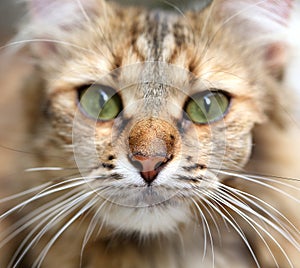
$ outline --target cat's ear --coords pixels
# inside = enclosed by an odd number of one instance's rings
[[[243,40],[253,47],[257,46],[263,51],[263,55],[267,66],[275,74],[285,65],[286,55],[287,37],[289,20],[293,5],[294,0],[246,0],[242,1],[238,0],[217,0],[215,4],[217,8],[218,14],[223,18],[221,23],[233,25],[231,26],[241,38]]]
[[[65,0],[61,1],[57,0],[25,0],[28,4],[29,14],[32,21],[51,24],[51,25],[68,27],[66,26],[73,26],[79,23],[83,19],[88,19],[88,15],[91,11],[96,9],[98,4],[103,1],[89,0]]]
[[[60,43],[62,45],[69,35],[70,37],[73,31],[81,28],[92,20],[95,15],[105,9],[107,9],[105,1],[99,0],[25,0],[28,8],[29,23],[27,30],[28,35],[35,41],[33,47],[35,54],[42,57],[51,54],[57,47]]]

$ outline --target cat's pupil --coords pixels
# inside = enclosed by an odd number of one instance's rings
[[[102,107],[100,108],[104,107],[104,106],[109,99],[109,97],[106,92],[102,91],[104,90],[100,90],[98,91],[99,95],[99,107]]]
[[[205,111],[208,115],[209,112],[211,107],[211,99],[207,96],[206,95],[203,99],[203,100]]]

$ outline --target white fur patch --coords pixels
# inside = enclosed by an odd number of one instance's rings
[[[117,230],[122,231],[138,232],[142,235],[148,235],[162,233],[172,232],[176,232],[180,223],[189,223],[191,217],[189,209],[184,203],[181,203],[176,206],[156,206],[135,208],[129,207],[119,206],[115,205],[109,208],[108,213],[104,218],[107,224],[113,227]]]

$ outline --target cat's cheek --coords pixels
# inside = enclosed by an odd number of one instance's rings
[[[238,136],[234,132],[231,137],[226,142],[226,147],[225,151],[224,162],[228,169],[229,168],[235,168],[238,166],[242,169],[247,163],[251,157],[251,156],[253,145],[252,135],[251,131],[250,131],[240,136]],[[233,167],[232,163],[235,163]],[[230,158],[231,159],[226,159],[226,158]]]
[[[240,163],[242,167],[246,165],[249,160],[251,156],[253,143],[252,140],[252,134],[250,133],[247,135],[246,135],[243,141],[244,146],[244,150],[242,154],[241,153]]]

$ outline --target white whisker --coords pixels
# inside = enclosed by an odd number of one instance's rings
[[[48,252],[52,246],[56,241],[71,224],[76,220],[83,214],[88,210],[92,208],[98,201],[98,197],[95,197],[87,203],[84,207],[80,209],[80,211],[75,214],[55,235],[49,242],[43,250],[36,260],[33,265],[33,267],[40,267],[42,263]],[[86,194],[86,197],[91,195],[94,192],[90,192]]]
[[[73,190],[64,195],[61,196],[39,207],[24,217],[23,217],[18,221],[12,225],[6,231],[3,235],[3,238],[0,244],[0,248],[2,247],[8,242],[15,237],[24,230],[26,229],[34,223],[40,220],[44,220],[44,218],[52,212],[57,212],[59,207],[61,207],[66,203],[67,203],[72,199],[68,199],[71,195],[73,199],[74,197],[73,195],[79,190]]]
[[[258,179],[263,180],[281,185],[294,190],[299,191],[300,191],[300,188],[290,184],[284,182],[279,179],[281,179],[280,177],[276,177],[276,176],[274,177],[280,180],[276,180],[275,179],[269,178],[265,176],[260,176],[253,174],[246,174],[246,173],[242,175],[244,175],[250,177],[254,179]],[[299,180],[291,178],[285,178],[288,180],[296,182],[297,180],[299,183]]]
[[[218,170],[219,173],[230,176],[238,178],[254,183],[258,184],[275,191],[293,200],[298,203],[300,203],[300,199],[296,198],[293,196],[280,189],[261,181],[256,180],[251,178],[244,175],[238,174],[235,173],[222,170]]]
[[[52,43],[67,46],[71,47],[96,55],[96,53],[90,50],[80,46],[64,41],[52,39],[48,39],[36,38],[34,39],[21,40],[12,42],[0,47],[0,50],[9,48],[9,47],[25,45],[29,43],[39,43],[41,42]]]
[[[204,220],[205,225],[203,224],[204,228],[206,226],[205,230],[207,230],[209,237],[211,245],[212,258],[213,268],[215,264],[214,243],[213,240],[213,238],[210,227],[204,214],[199,206],[196,201],[192,198],[191,199],[193,203],[197,209],[201,216],[201,219]],[[205,236],[204,250],[203,259],[204,261],[207,246],[206,245],[206,236],[207,234],[205,232]]]
[[[98,225],[99,218],[99,214],[105,205],[106,205],[107,201],[106,199],[105,201],[101,203],[101,204],[94,214],[93,218],[92,218],[88,227],[85,235],[84,238],[81,250],[81,261],[83,257],[83,253],[84,249],[86,246],[92,235],[95,230],[97,225]],[[104,224],[104,222],[102,219],[101,224],[99,230],[101,230]]]
[[[74,196],[63,202],[63,204],[59,204],[57,208],[49,215],[40,223],[28,234],[26,243],[30,238],[31,240],[30,242],[22,252],[20,256],[16,254],[14,255],[19,257],[18,258],[15,263],[14,260],[16,259],[12,259],[13,267],[17,267],[29,250],[36,244],[37,244],[44,234],[54,226],[61,220],[70,214],[81,206],[83,202],[85,202],[89,196],[90,196],[94,193],[90,192],[86,193],[84,190]],[[47,223],[42,229],[38,231],[39,227],[40,228],[46,221]],[[31,237],[37,230],[38,232],[33,239]],[[18,251],[15,253],[19,253],[21,251],[21,247],[19,247]],[[22,246],[26,245],[23,241]],[[52,219],[49,221],[47,220]]]
[[[250,213],[258,218],[269,226],[275,230],[280,234],[288,241],[293,244],[295,248],[297,248],[298,251],[300,251],[300,246],[298,242],[296,241],[292,235],[279,225],[277,223],[278,221],[273,222],[259,213],[254,210],[248,206],[249,207],[245,207],[239,200],[234,200],[235,201],[231,203],[238,206],[242,209]],[[228,201],[230,202],[234,198],[223,191],[220,191],[221,194],[222,192],[222,197]]]
[[[219,172],[219,171],[230,172],[231,172],[237,175],[241,175],[249,177],[255,179],[266,181],[280,185],[281,185],[296,191],[300,191],[300,188],[284,181],[295,182],[300,182],[300,179],[288,177],[274,176],[275,175],[266,174],[260,175],[262,174],[256,174],[250,173],[252,174],[243,171],[237,170],[223,169],[225,168],[220,169],[211,167],[208,168],[210,169]]]
[[[80,181],[76,182],[61,186],[62,187],[56,187],[59,185],[67,183],[68,181],[64,181],[54,185],[49,186],[48,188],[44,189],[40,192],[34,196],[20,203],[7,211],[1,215],[0,216],[0,220],[5,218],[12,213],[33,202],[37,200],[50,195],[57,192],[64,191],[71,188],[77,187],[86,183],[87,181],[82,179],[81,176],[80,178],[76,178],[69,180],[70,181],[74,181],[78,180]],[[50,184],[46,184],[46,186],[48,185]]]
[[[299,231],[295,225],[282,213],[272,206],[263,200],[255,196],[243,191],[237,190],[239,189],[232,188],[222,184],[220,184],[220,188],[226,188],[224,189],[231,193],[234,193],[245,200],[246,201],[265,213],[266,214],[276,222],[278,222],[283,230],[284,230],[288,233],[289,233],[288,229],[291,229],[292,234],[291,235],[291,239],[293,239],[293,237],[298,237],[300,236]],[[262,204],[270,209],[281,217],[286,223],[283,222],[277,217],[272,213],[270,212],[265,208],[254,201],[255,200],[261,203]]]
[[[249,251],[257,267],[257,268],[261,268],[261,267],[255,254],[247,238],[242,229],[237,223],[235,220],[220,203],[215,197],[211,191],[203,191],[201,196],[198,195],[199,199],[200,198],[219,214],[220,216],[226,220],[229,224],[237,233],[241,238],[245,244]],[[220,208],[213,204],[210,200],[210,199],[215,201],[218,205],[219,206],[223,208],[224,212],[228,214],[228,216],[225,215],[220,209]],[[205,196],[210,197],[208,198],[204,198]]]
[[[32,193],[35,192],[36,192],[44,188],[45,187],[49,186],[52,183],[50,182],[43,184],[36,187],[34,187],[25,191],[21,192],[17,194],[12,195],[5,198],[0,199],[0,203],[2,203],[10,201],[21,197]],[[0,218],[1,220],[1,215]]]
[[[221,244],[222,238],[220,230],[216,220],[213,214],[211,213],[214,212],[216,211],[212,210],[212,212],[206,207],[206,205],[209,205],[205,202],[205,198],[200,196],[199,194],[203,194],[204,192],[204,190],[194,189],[193,191],[199,198],[199,203],[200,201],[205,210],[209,215],[211,220],[213,221],[214,225],[215,226],[217,231],[220,244]]]
[[[245,210],[245,211],[249,212],[257,217],[261,220],[266,223],[271,227],[278,231],[286,238],[286,234],[280,230],[277,225],[271,222],[267,219],[251,209],[250,207],[246,206],[242,203],[237,200],[233,200],[233,197],[231,196],[228,197],[226,193],[222,192],[222,197],[218,194],[212,193],[210,193],[222,203],[234,211],[248,223],[259,236],[260,237],[267,248],[278,268],[279,268],[278,264],[273,252],[272,251],[269,246],[269,245],[263,237],[262,235],[257,228],[258,228],[270,238],[277,246],[283,254],[286,259],[291,267],[293,267],[293,265],[289,257],[278,241],[274,238],[270,232],[260,224],[258,223],[248,215],[244,213],[241,209]],[[239,208],[235,207],[238,206]]]
[[[36,224],[32,230],[28,233],[21,243],[11,259],[11,261],[9,267],[16,265],[15,261],[17,258],[19,256],[18,262],[20,262],[31,247],[32,246],[38,242],[39,238],[37,236],[33,239],[33,235],[46,223],[53,217],[55,217],[59,211],[63,210],[67,204],[74,200],[84,193],[83,191],[76,194],[56,205],[51,208],[43,213],[43,217],[41,221]],[[22,250],[24,247],[28,242],[30,239],[31,241],[23,251]],[[20,256],[19,255],[21,252],[22,251],[22,253]]]
[[[37,167],[35,168],[30,168],[23,170],[26,172],[44,171],[60,171],[64,170],[64,168],[58,167]]]
[[[81,0],[76,0],[81,12],[84,17],[86,21],[90,23],[91,21],[89,17],[82,4]]]

